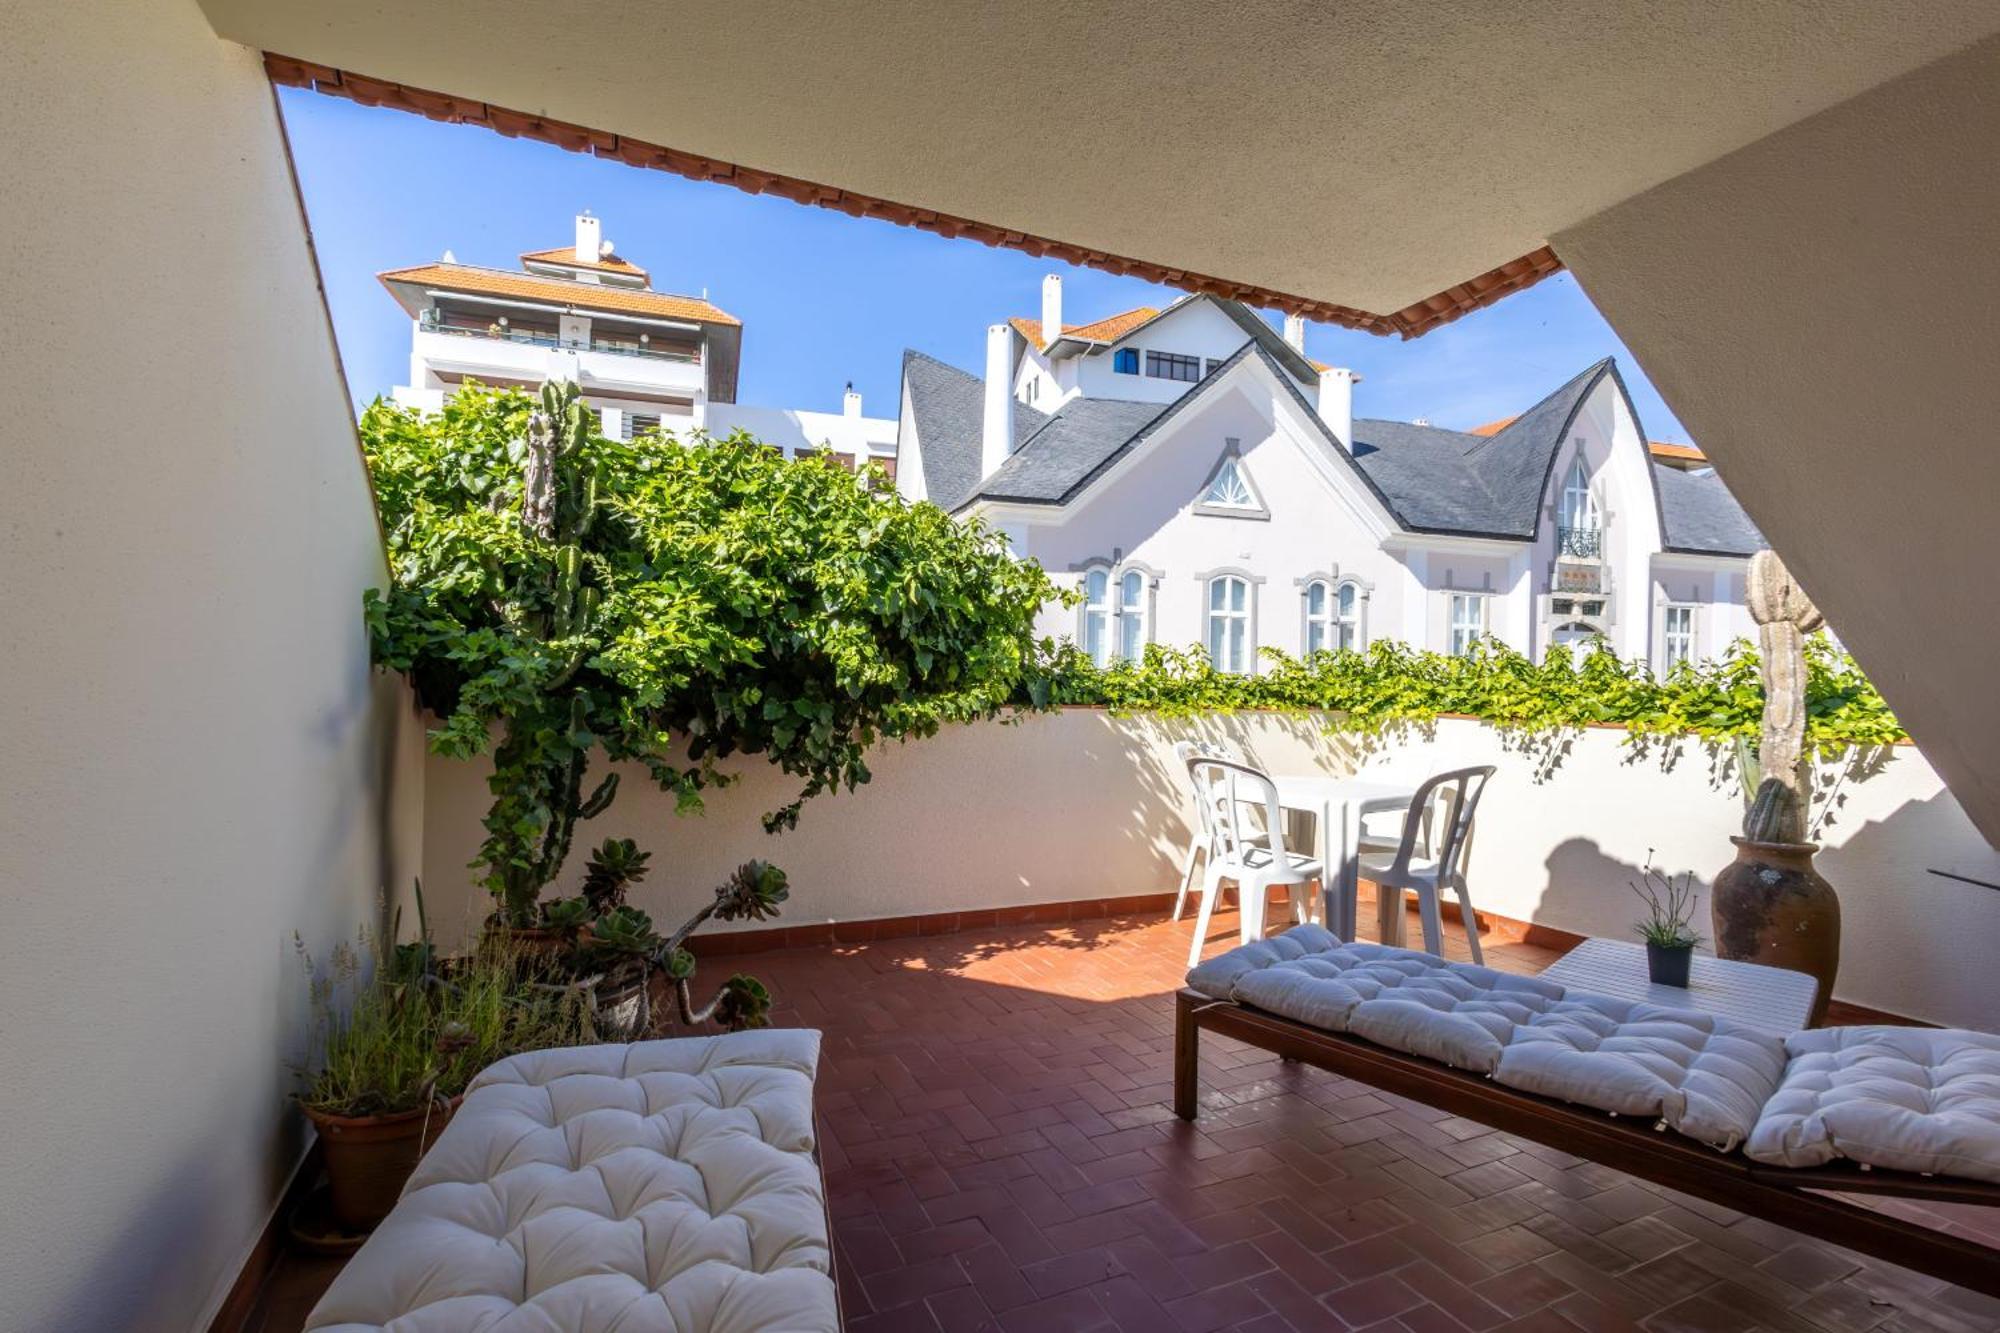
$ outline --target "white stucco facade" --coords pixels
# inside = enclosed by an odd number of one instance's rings
[[[391,389],[397,404],[433,413],[468,379],[492,386],[533,388],[548,379],[576,382],[607,436],[629,440],[651,432],[683,437],[700,430],[717,439],[741,429],[792,457],[828,449],[851,469],[873,463],[895,471],[896,421],[863,416],[860,396],[848,385],[839,412],[756,406],[735,402],[742,329],[740,321],[701,298],[653,291],[648,272],[620,256],[604,234],[602,220],[586,212],[577,215],[572,244],[521,255],[519,271],[460,264],[449,251],[440,262],[382,273],[383,285],[412,318],[409,382]]]
[[[1045,280],[1042,317],[992,326],[980,382],[933,362],[907,369],[898,424],[902,492],[996,524],[1016,549],[1086,598],[1081,608],[1051,605],[1040,618],[1043,633],[1071,637],[1099,660],[1134,654],[1146,643],[1207,646],[1224,670],[1257,671],[1262,648],[1294,654],[1396,638],[1419,648],[1464,652],[1480,633],[1538,659],[1554,643],[1584,644],[1601,635],[1618,654],[1664,673],[1678,659],[1712,657],[1755,630],[1742,601],[1750,538],[1670,531],[1658,464],[1614,365],[1594,366],[1520,417],[1470,434],[1355,417],[1355,375],[1304,359],[1302,326],[1288,327],[1282,341],[1241,306],[1201,297],[1079,325],[1062,322],[1060,281]],[[935,493],[949,456],[978,476],[968,493]],[[1702,504],[1735,506],[1705,474],[1695,483]],[[1127,440],[1104,426],[1105,408],[1114,407]]]

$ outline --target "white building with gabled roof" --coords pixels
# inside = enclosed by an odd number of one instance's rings
[[[1044,632],[1070,635],[1099,661],[1136,656],[1146,643],[1202,644],[1223,670],[1254,672],[1265,646],[1295,654],[1386,639],[1462,653],[1485,634],[1538,658],[1549,645],[1605,637],[1618,653],[1663,671],[1679,660],[1712,656],[1753,628],[1744,606],[1745,561],[1763,539],[1690,447],[1649,445],[1615,363],[1593,364],[1519,416],[1476,433],[1354,416],[1355,374],[1305,357],[1302,321],[1289,321],[1283,336],[1242,304],[1203,295],[1079,324],[1064,323],[1059,277],[1044,279],[1042,316],[991,325],[981,377],[912,351],[905,354],[898,428],[899,488],[960,515],[980,515],[1006,531],[1015,549],[1084,593],[1083,606],[1045,611]]]

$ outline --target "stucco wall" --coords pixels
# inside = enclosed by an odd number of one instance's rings
[[[257,54],[216,40],[191,0],[83,0],[59,6],[10,6],[0,72],[8,188],[0,196],[0,303],[10,312],[0,498],[0,870],[8,921],[0,936],[0,1327],[23,1330],[188,1329],[203,1326],[263,1225],[304,1143],[286,1065],[301,1054],[304,994],[291,932],[322,954],[372,913],[379,885],[408,880],[394,837],[414,853],[421,734],[398,686],[371,678],[359,612],[360,591],[383,576],[380,542],[272,99]]]
[[[1254,581],[1256,642],[1299,654],[1304,624],[1299,580],[1309,574],[1351,576],[1372,589],[1364,615],[1364,633],[1374,638],[1398,632],[1407,577],[1394,556],[1384,551],[1356,512],[1366,493],[1357,479],[1344,500],[1305,453],[1329,448],[1294,403],[1277,404],[1261,369],[1245,363],[1232,370],[1233,381],[1143,444],[1143,459],[1129,470],[1111,476],[1071,508],[1064,522],[1027,526],[1019,550],[1037,559],[1059,580],[1074,584],[1076,567],[1098,559],[1158,571],[1150,640],[1179,648],[1204,642],[1206,585],[1199,575],[1226,570],[1248,571]],[[1264,503],[1269,517],[1242,517],[1195,512],[1195,502],[1223,457],[1228,439],[1237,439],[1241,466]],[[1044,634],[1077,634],[1077,611],[1054,607],[1040,619]],[[1189,313],[1213,310],[1201,304]]]
[[[2000,192],[2000,38],[1991,38],[1648,191],[1552,238],[1555,247],[1759,525],[1989,837],[2000,840],[2000,709],[1993,704],[1992,666],[2000,641],[1989,578],[1997,485],[1991,441],[2000,401],[1993,360],[2000,338],[2000,246],[1993,244]]]
[[[1475,838],[1471,880],[1476,907],[1584,933],[1629,937],[1636,906],[1627,886],[1646,861],[1708,881],[1730,858],[1740,818],[1737,794],[1712,783],[1708,755],[1690,745],[1669,765],[1660,754],[1636,758],[1617,730],[1596,729],[1577,737],[1550,778],[1536,782],[1538,755],[1508,751],[1491,729],[1458,720],[1396,738],[1365,754],[1324,720],[1249,713],[1184,724],[1077,709],[1005,726],[962,728],[870,756],[875,780],[857,792],[808,803],[797,830],[767,838],[756,817],[786,801],[794,786],[766,765],[747,766],[741,785],[710,795],[705,815],[680,818],[640,771],[627,772],[617,805],[579,836],[578,846],[630,835],[655,850],[659,871],[633,894],[661,923],[680,920],[739,860],[760,855],[788,869],[795,893],[783,921],[797,924],[1170,891],[1192,817],[1170,747],[1190,734],[1230,743],[1273,772],[1367,771],[1414,777],[1475,762],[1499,765]],[[1841,997],[1934,1021],[1989,1026],[2000,1006],[2000,981],[1982,944],[2000,925],[2000,893],[1925,873],[1930,865],[1996,880],[2000,866],[1916,751],[1904,746],[1882,774],[1852,788],[1820,862],[1841,893],[1847,918]],[[432,759],[427,779],[426,882],[440,920],[468,930],[488,905],[464,866],[477,848],[486,796],[484,766]],[[572,893],[583,865],[579,855],[562,885]]]

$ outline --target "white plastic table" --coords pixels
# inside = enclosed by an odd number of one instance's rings
[[[1627,1000],[1693,1009],[1729,1018],[1781,1036],[1806,1027],[1817,995],[1817,980],[1806,973],[1698,954],[1693,957],[1688,988],[1655,985],[1649,979],[1644,945],[1621,940],[1590,938],[1544,970],[1540,976],[1565,986]]]
[[[1310,813],[1315,817],[1321,862],[1329,878],[1322,886],[1327,928],[1344,941],[1355,940],[1358,893],[1358,859],[1362,820],[1367,814],[1406,811],[1418,788],[1414,785],[1374,779],[1336,778],[1320,775],[1272,775],[1282,808]],[[1379,905],[1380,938],[1389,943],[1400,942],[1402,921],[1401,895],[1393,895],[1397,910],[1390,912],[1386,903]]]

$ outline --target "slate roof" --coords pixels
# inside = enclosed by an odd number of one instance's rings
[[[930,501],[949,512],[970,501],[979,490],[981,442],[983,427],[983,380],[915,350],[905,350],[903,374],[917,428],[926,493]],[[1017,401],[1013,410],[1016,451],[1048,419],[1046,414]]]
[[[1748,555],[1769,544],[1714,471],[1693,473],[1655,462],[1653,473],[1660,502],[1667,549],[1681,552],[1726,555]]]
[[[1585,370],[1537,404],[1486,435],[1381,419],[1356,419],[1352,458],[1362,478],[1406,529],[1417,532],[1525,540],[1534,538],[1556,453],[1582,403],[1607,374],[1623,389],[1615,364],[1607,358]],[[1254,350],[1303,404],[1306,400],[1259,339],[1250,342],[1171,405],[1079,397],[1052,415],[1015,403],[1015,452],[989,478],[978,477],[984,389],[979,378],[910,350],[904,362],[930,499],[950,511],[978,499],[1046,504],[1064,504],[1100,471],[1202,393],[1207,384]],[[1766,543],[1715,473],[1691,473],[1653,463],[1666,550],[1692,553],[1748,556]]]

